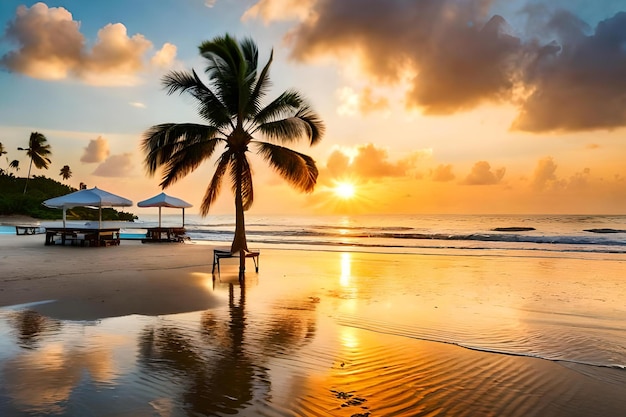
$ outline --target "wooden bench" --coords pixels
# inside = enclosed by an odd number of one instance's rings
[[[215,271],[215,267],[217,266],[218,274],[220,273],[220,260],[226,258],[239,258],[239,253],[231,253],[230,250],[226,250],[214,249],[213,254],[213,264],[212,273],[216,272]],[[258,272],[259,268],[259,259],[260,251],[256,250],[254,251],[250,251],[245,253],[245,258],[252,258],[255,266],[255,271]]]
[[[41,227],[37,226],[33,226],[27,225],[28,226],[20,225],[16,225],[15,227],[16,231],[16,235],[31,235],[45,233]]]

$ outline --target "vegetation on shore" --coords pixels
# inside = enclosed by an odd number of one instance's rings
[[[62,218],[62,210],[47,208],[42,204],[45,200],[77,191],[76,189],[44,176],[32,176],[28,182],[28,189],[24,194],[27,178],[18,178],[12,175],[0,173],[0,215],[25,215],[40,219],[56,220]],[[67,219],[98,220],[99,215],[98,210],[85,207],[75,207],[66,211]],[[102,213],[102,220],[114,220],[133,221],[138,217],[133,214],[109,208],[103,208]]]

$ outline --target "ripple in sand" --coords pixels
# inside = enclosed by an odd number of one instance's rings
[[[298,402],[306,412],[300,415],[312,417],[326,415],[353,416],[357,415],[388,416],[520,416],[579,416],[600,415],[596,409],[596,401],[606,401],[606,409],[621,410],[617,397],[626,394],[624,386],[588,380],[581,374],[544,360],[470,351],[454,346],[395,337],[380,337],[368,331],[356,331],[360,344],[359,348],[346,350],[340,354],[343,366],[334,366],[329,375],[316,381],[318,388],[306,387],[312,391]],[[599,396],[590,401],[589,395]]]

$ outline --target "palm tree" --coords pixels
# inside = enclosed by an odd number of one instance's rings
[[[0,141],[0,157],[8,152],[6,151],[4,146]],[[0,174],[4,174],[5,173],[4,169],[1,169],[0,167]],[[8,163],[8,159],[7,157],[7,161]]]
[[[61,169],[59,175],[62,176],[63,180],[67,180],[72,176],[72,172],[69,166],[68,165],[64,165]]]
[[[51,146],[47,143],[47,139],[42,133],[36,132],[32,132],[29,139],[29,148],[18,148],[18,150],[27,150],[27,155],[30,159],[29,169],[27,179],[24,190],[25,195],[30,176],[32,165],[35,164],[36,168],[41,169],[41,168],[48,169],[48,167],[51,162],[47,156],[51,154],[50,150]]]
[[[9,169],[14,169],[16,173],[19,171],[19,160],[14,160],[9,163]]]
[[[324,132],[324,124],[317,114],[311,109],[299,92],[292,90],[285,91],[263,108],[262,101],[269,87],[269,70],[273,57],[273,50],[263,69],[258,73],[258,50],[254,40],[247,38],[240,42],[227,34],[202,43],[199,47],[200,54],[208,61],[206,72],[210,84],[203,83],[194,71],[172,71],[162,79],[168,94],[187,93],[198,101],[198,114],[207,124],[185,123],[170,123],[155,125],[145,132],[142,147],[146,155],[144,162],[149,175],[154,175],[158,168],[163,168],[161,187],[166,188],[194,170],[204,161],[212,157],[219,145],[225,148],[217,159],[215,171],[205,193],[200,210],[201,216],[206,216],[219,193],[224,177],[228,177],[234,194],[236,226],[230,253],[240,255],[240,279],[245,271],[245,254],[248,250],[243,213],[253,205],[252,169],[247,155],[250,146],[286,180],[301,191],[311,192],[316,184],[318,172],[315,162],[311,157],[280,145],[293,143],[305,138],[312,146],[320,141]],[[261,136],[266,140],[257,140],[256,135]]]

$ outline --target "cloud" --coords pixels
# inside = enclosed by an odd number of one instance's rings
[[[430,150],[423,150],[414,152],[402,159],[395,161],[390,160],[387,150],[375,147],[372,143],[358,146],[352,158],[347,155],[347,151],[339,150],[335,150],[329,157],[326,163],[326,173],[330,178],[355,177],[365,180],[374,180],[384,178],[410,176],[415,176],[415,171],[419,161],[430,156],[432,151]]]
[[[174,63],[177,52],[177,47],[170,43],[165,43],[161,49],[157,51],[150,61],[155,67],[166,68],[170,67]]]
[[[124,154],[112,155],[106,159],[103,163],[99,165],[93,173],[94,176],[111,177],[124,177],[130,175],[133,169],[132,156],[129,152]]]
[[[531,179],[531,187],[537,191],[547,191],[552,192],[560,190],[566,190],[574,192],[586,190],[590,185],[591,173],[591,168],[584,168],[568,178],[559,178],[556,173],[558,166],[552,157],[548,156],[538,161]]]
[[[408,170],[412,167],[411,161],[407,159],[394,162],[390,162],[387,151],[383,149],[377,148],[372,144],[368,144],[358,148],[358,152],[351,164],[356,174],[363,178],[394,177],[402,176],[406,175]]]
[[[0,58],[0,66],[12,71],[34,78],[52,80],[75,78],[89,84],[98,85],[133,85],[139,81],[138,74],[142,71],[149,69],[150,64],[143,58],[154,45],[142,35],[138,34],[129,37],[125,26],[120,23],[108,24],[98,31],[97,38],[91,50],[87,46],[87,42],[80,30],[80,25],[64,7],[50,8],[45,3],[36,3],[30,8],[19,5],[14,19],[9,22],[5,34],[6,38],[15,42],[19,45],[17,49],[8,52]],[[152,65],[162,66],[172,61],[176,51],[174,45],[166,44],[153,58]]]
[[[206,7],[210,8],[214,7],[217,2],[217,0],[204,0],[206,1],[204,3]]]
[[[556,12],[547,25],[558,40],[539,49],[526,73],[525,84],[532,92],[523,104],[519,115],[513,124],[513,129],[537,132],[552,131],[576,131],[615,128],[626,125],[626,46],[626,12],[621,12],[599,23],[592,34],[586,35],[587,26],[577,17],[567,12]]]
[[[368,114],[377,111],[384,110],[389,108],[389,101],[384,97],[375,97],[370,87],[364,88],[360,93],[349,87],[344,87],[337,92],[337,95],[340,102],[338,109],[338,113],[342,115]]]
[[[310,15],[311,9],[317,0],[260,0],[246,11],[242,17],[243,21],[259,18],[266,24],[278,20],[289,20],[293,19],[304,20]]]
[[[88,163],[98,163],[104,161],[110,154],[108,141],[101,136],[94,140],[90,140],[89,144],[84,149],[84,153],[80,160],[81,162]]]
[[[129,102],[130,105],[134,107],[143,109],[147,107],[146,106],[144,103],[138,102]]]
[[[492,171],[489,163],[485,161],[480,161],[475,163],[471,171],[465,179],[460,183],[466,185],[490,185],[499,183],[504,176],[505,172],[505,168],[500,168],[494,171]]]
[[[431,171],[431,177],[433,181],[442,182],[447,182],[453,180],[455,176],[452,171],[452,164],[445,165],[441,164]]]
[[[556,175],[557,166],[552,157],[548,157],[541,158],[538,162],[531,178],[531,184],[534,189],[539,190],[543,190],[547,188],[554,188],[558,183]]]
[[[329,157],[326,164],[329,174],[333,177],[339,177],[343,175],[349,170],[350,160],[348,156],[339,150],[335,150]]]
[[[347,65],[357,58],[363,71],[373,83],[404,86],[406,95],[405,104],[408,108],[416,108],[427,114],[448,114],[471,109],[488,102],[514,104],[520,111],[511,124],[511,129],[534,132],[610,129],[626,125],[626,47],[626,12],[621,12],[600,22],[594,30],[579,17],[569,12],[535,4],[513,17],[517,23],[522,15],[526,21],[525,27],[513,30],[504,16],[494,14],[489,10],[496,0],[310,0],[306,2],[307,11],[287,8],[293,2],[285,0],[261,0],[245,14],[246,18],[260,18],[266,21],[297,17],[301,19],[285,38],[291,48],[291,57],[300,61],[308,61],[323,57],[335,57],[340,64]],[[358,106],[343,108],[357,111]]]
[[[458,110],[472,107],[486,100],[498,100],[510,93],[513,86],[512,75],[516,58],[521,52],[520,40],[508,34],[504,18],[487,15],[489,1],[476,1],[432,0],[419,2],[407,0],[346,0],[339,2],[320,0],[315,5],[315,13],[291,32],[288,39],[292,46],[292,56],[299,60],[305,60],[321,55],[359,55],[364,70],[378,81],[397,82],[403,79],[408,71],[414,73],[407,90],[407,105],[422,108],[426,113],[448,114]]]

